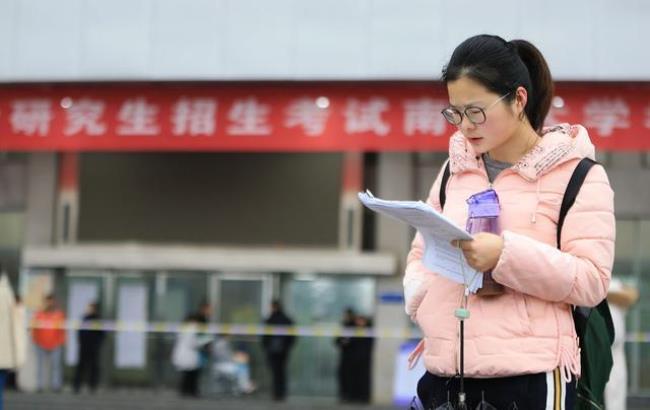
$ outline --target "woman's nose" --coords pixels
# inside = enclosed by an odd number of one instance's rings
[[[464,135],[467,131],[472,131],[476,129],[476,125],[469,120],[466,115],[463,115],[461,122],[458,126],[458,127]]]

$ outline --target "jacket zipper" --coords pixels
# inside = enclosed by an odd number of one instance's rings
[[[497,175],[494,181],[490,182],[486,169],[480,158],[477,158],[477,170],[481,175],[485,177],[488,182],[488,188],[494,189],[494,185],[497,180],[505,173],[510,172],[515,172],[509,168],[502,171]],[[456,375],[460,375],[460,354],[459,350],[460,342],[460,322],[459,320],[456,330],[456,336],[454,344],[454,356]],[[469,311],[469,296],[468,299],[468,305],[467,307]],[[463,294],[466,290],[462,289]]]

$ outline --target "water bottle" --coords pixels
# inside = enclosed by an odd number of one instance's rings
[[[481,232],[487,232],[496,234],[500,234],[500,230],[498,220],[500,212],[499,200],[496,192],[491,188],[470,196],[467,200],[469,207],[468,217],[466,227],[466,231],[471,234],[475,234]],[[477,294],[483,296],[493,296],[502,294],[505,291],[504,286],[493,280],[491,270],[483,273],[483,286],[478,290]]]

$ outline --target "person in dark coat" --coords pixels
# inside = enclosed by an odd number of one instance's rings
[[[212,314],[212,306],[206,302],[202,302],[193,317],[200,326],[209,326]],[[199,350],[199,373],[206,371],[209,366],[210,358],[212,354],[212,343],[204,343]],[[200,334],[202,341],[205,341],[212,338],[209,334],[205,332]]]
[[[287,365],[289,354],[295,340],[294,336],[284,335],[267,335],[262,336],[262,346],[266,354],[268,364],[272,372],[273,392],[273,399],[277,401],[284,400],[287,394]],[[274,300],[271,305],[271,313],[265,322],[267,325],[278,326],[292,326],[293,322],[284,312],[280,303],[278,300]]]
[[[353,397],[353,381],[352,376],[354,371],[353,366],[353,353],[351,341],[352,337],[343,336],[335,338],[335,343],[340,350],[339,363],[337,371],[338,379],[338,388],[339,400],[343,402],[351,401]],[[355,326],[355,311],[351,308],[347,308],[344,313],[342,323],[343,328],[350,328]]]
[[[361,403],[369,403],[371,396],[372,353],[374,342],[373,336],[363,336],[361,337],[355,337],[351,338],[350,346],[351,354],[351,376],[352,384],[351,401]],[[369,330],[372,324],[369,318],[364,316],[356,316],[355,321],[355,326],[364,330]]]
[[[100,366],[99,368],[100,355],[100,351],[104,338],[104,331],[92,329],[80,329],[78,332],[78,343],[79,347],[78,362],[75,372],[74,381],[74,390],[76,394],[80,391],[82,383],[86,381],[92,393],[96,390],[99,380]],[[92,303],[88,306],[86,315],[83,317],[82,326],[87,326],[89,321],[94,321],[101,320],[98,310],[98,303]]]

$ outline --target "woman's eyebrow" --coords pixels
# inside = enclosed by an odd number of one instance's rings
[[[482,101],[471,101],[464,105],[458,105],[452,104],[450,101],[450,107],[457,108],[464,108],[472,106],[483,105]]]

